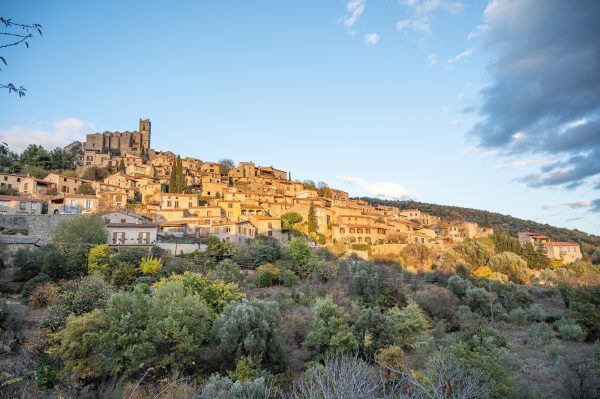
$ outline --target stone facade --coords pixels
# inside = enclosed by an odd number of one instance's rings
[[[84,151],[93,151],[99,153],[106,153],[112,151],[118,151],[121,155],[130,154],[139,155],[148,154],[150,149],[151,127],[151,123],[149,119],[140,119],[139,124],[139,130],[131,132],[127,131],[123,132],[107,132],[90,134],[86,136],[86,141],[84,144]]]

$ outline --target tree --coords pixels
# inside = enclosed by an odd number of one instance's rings
[[[101,216],[94,214],[89,215],[82,215],[67,219],[61,220],[50,233],[53,243],[60,252],[65,255],[75,255],[82,256],[86,254],[88,245],[97,245],[106,243],[108,238],[108,231],[106,230],[104,222]]]
[[[153,275],[157,273],[162,267],[162,261],[158,258],[154,258],[149,256],[149,257],[144,258],[140,263],[140,270],[142,274],[149,275]]]
[[[90,184],[86,183],[82,183],[78,188],[77,187],[76,194],[89,195],[94,195],[95,193],[94,189],[93,188]]]
[[[125,165],[124,160],[125,159],[121,158],[119,163],[118,170],[120,172],[125,173],[126,169]]]
[[[11,151],[7,144],[4,142],[0,142],[0,170],[7,172],[14,173],[20,172],[21,168],[19,161],[19,156],[15,152]]]
[[[305,346],[314,350],[317,356],[321,358],[338,354],[350,353],[358,349],[358,343],[348,322],[348,316],[342,309],[333,303],[332,299],[329,297],[324,299],[318,299],[314,307],[314,319],[312,328],[304,343]]]
[[[114,254],[107,244],[101,244],[94,247],[89,250],[88,259],[88,272],[90,273],[99,272],[104,275],[106,275],[109,273],[110,263],[111,258]]]
[[[509,251],[514,253],[518,255],[522,254],[522,248],[517,238],[515,238],[503,232],[499,232],[491,236],[493,242],[497,253]]]
[[[527,262],[518,255],[512,252],[505,251],[490,258],[488,264],[492,271],[506,274],[513,282],[521,284],[527,282],[528,278]]]
[[[218,163],[220,165],[222,174],[223,173],[226,173],[231,169],[235,168],[235,164],[233,160],[231,159],[225,158],[219,160]]]
[[[9,38],[9,42],[0,45],[0,49],[24,44],[29,49],[29,40],[34,37],[35,30],[41,37],[42,33],[42,25],[36,23],[32,24],[23,24],[12,21],[12,19],[8,18],[0,17],[0,24],[4,25],[4,31],[0,32],[3,37]],[[8,89],[9,93],[14,92],[18,94],[20,98],[25,95],[26,89],[22,86],[17,88],[13,83],[1,84],[0,82],[0,88]],[[7,61],[4,57],[0,56],[0,63],[7,65]]]
[[[178,155],[175,160],[174,160],[169,182],[169,193],[183,193],[186,188],[186,184],[185,177],[183,174],[183,169],[181,157]]]
[[[23,165],[29,165],[39,167],[47,170],[51,168],[52,162],[50,155],[44,148],[42,145],[31,144],[21,153],[20,160]]]
[[[182,284],[190,292],[197,296],[208,308],[211,312],[211,315],[215,318],[232,302],[238,301],[245,298],[245,294],[241,293],[237,284],[233,283],[226,283],[221,280],[213,280],[204,274],[191,272],[184,272],[184,274],[175,274],[167,278],[163,278],[152,286],[159,287],[170,282],[177,282]]]
[[[285,230],[292,230],[296,229],[299,224],[303,221],[303,218],[299,213],[295,212],[290,212],[283,214],[281,217],[282,225],[282,229]]]
[[[102,180],[108,176],[109,175],[109,171],[105,168],[100,167],[96,166],[88,166],[90,167],[86,167],[81,177],[84,179],[88,180],[97,181]]]
[[[487,211],[485,211],[484,214],[483,227],[486,228],[491,228],[491,224],[489,220],[489,216]]]
[[[314,206],[311,202],[310,208],[309,206],[308,221],[308,232],[309,234],[313,233],[316,234],[317,228],[317,221]]]
[[[393,319],[382,313],[380,309],[376,308],[368,308],[361,311],[360,315],[356,324],[356,329],[355,333],[359,345],[359,349],[365,356],[370,357],[380,349],[394,344],[396,340],[396,327]]]
[[[416,349],[425,346],[430,342],[431,336],[431,324],[425,313],[416,302],[410,300],[406,307],[402,308],[396,306],[388,311],[388,315],[394,322],[397,333],[398,344],[404,348]]]
[[[290,242],[284,249],[285,254],[294,264],[295,270],[303,271],[305,267],[308,263],[311,257],[311,250],[306,241],[300,238],[293,238]]]
[[[249,356],[259,365],[266,369],[277,370],[283,361],[283,341],[278,329],[280,315],[276,302],[270,302],[259,300],[251,301],[243,300],[227,307],[215,322],[213,332],[219,353],[227,366],[232,367],[242,356]]]

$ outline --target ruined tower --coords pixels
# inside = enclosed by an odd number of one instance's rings
[[[139,124],[139,131],[141,138],[141,146],[147,154],[148,149],[150,148],[151,130],[151,123],[149,119],[140,119]]]

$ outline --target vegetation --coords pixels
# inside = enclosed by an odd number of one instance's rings
[[[163,396],[177,398],[282,398],[357,397],[393,398],[414,397],[448,398],[448,390],[462,398],[563,397],[599,397],[595,343],[600,337],[600,293],[594,279],[596,266],[584,261],[561,267],[539,269],[527,259],[527,250],[519,255],[510,251],[510,240],[471,240],[440,250],[414,244],[406,245],[400,261],[366,261],[355,257],[339,258],[324,248],[313,248],[303,237],[294,237],[284,245],[264,236],[242,244],[209,239],[206,251],[186,255],[157,257],[157,253],[136,249],[113,251],[106,245],[100,228],[82,238],[80,220],[58,228],[54,243],[34,250],[18,250],[10,260],[21,285],[22,305],[0,300],[0,351],[16,361],[0,379],[10,397],[66,397],[81,397],[89,393],[98,397],[135,398]],[[30,323],[32,313],[38,320]]]

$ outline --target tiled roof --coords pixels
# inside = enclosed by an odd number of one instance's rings
[[[30,202],[44,202],[40,199],[33,198],[22,196],[0,195],[0,201],[9,201]]]

